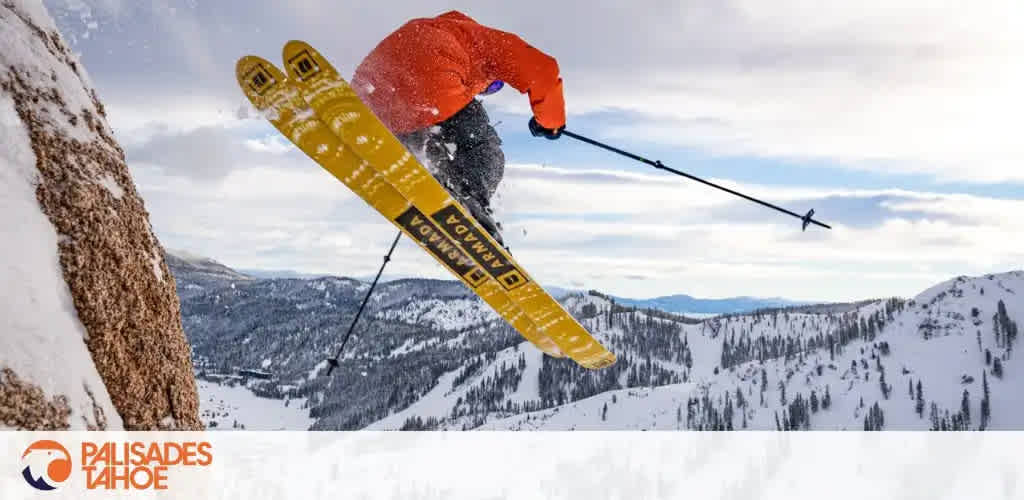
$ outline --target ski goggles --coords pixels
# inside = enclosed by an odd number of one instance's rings
[[[503,81],[499,80],[496,80],[490,84],[487,88],[482,91],[479,95],[490,95],[495,93],[502,89],[504,85]]]

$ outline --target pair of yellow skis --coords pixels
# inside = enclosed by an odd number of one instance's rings
[[[245,56],[238,61],[236,72],[239,85],[255,107],[288,139],[416,242],[485,301],[524,337],[548,355],[558,357],[568,356],[585,368],[598,369],[614,364],[615,356],[601,345],[536,282],[518,264],[442,186],[416,158],[391,134],[329,62],[305,42],[293,41],[284,46],[283,59],[287,75],[271,63],[257,56]]]

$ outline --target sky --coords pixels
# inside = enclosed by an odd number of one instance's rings
[[[501,137],[508,165],[494,204],[513,255],[541,283],[641,298],[680,293],[701,297],[757,296],[826,302],[913,295],[944,279],[1024,268],[1024,140],[1020,139],[1024,81],[1024,5],[1017,0],[972,2],[908,1],[895,2],[735,1],[564,2],[360,1],[347,8],[326,0],[269,1],[47,0],[43,1],[91,75],[163,246],[213,258],[230,266],[358,276],[373,275],[396,230],[344,186],[295,149],[249,107],[233,79],[235,60],[248,53],[276,60],[289,39],[303,39],[318,47],[347,77],[378,41],[407,20],[458,9],[484,24],[515,33],[558,60],[565,87],[569,128],[802,213],[811,208],[834,229],[800,229],[799,221],[704,186],[565,138],[553,142],[528,135],[529,100],[509,87],[483,101]],[[396,251],[388,275],[446,277],[446,271],[407,240]]]

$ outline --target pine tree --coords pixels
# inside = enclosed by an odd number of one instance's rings
[[[819,401],[816,395],[816,392],[812,390],[810,396],[810,401],[811,409],[812,413],[817,413],[819,409]]]
[[[832,400],[831,399],[830,393],[830,389],[828,385],[826,385],[826,391],[822,404],[822,408],[826,410],[830,409]]]
[[[880,375],[879,382],[882,394],[884,399],[888,399],[890,391],[889,387],[885,379],[885,373],[883,370]]]
[[[725,429],[728,430],[734,430],[733,423],[733,406],[732,401],[727,391],[726,395],[726,399],[723,418],[724,417],[726,426]]]
[[[918,380],[916,388],[916,395],[915,410],[918,414],[920,418],[923,418],[923,413],[925,405],[923,395],[922,385],[920,380]]]
[[[913,383],[912,379],[908,379],[908,384],[909,396],[912,400],[915,396]]]
[[[605,402],[602,409],[601,416],[602,421],[605,421],[606,419],[607,412],[608,408],[607,402]]]
[[[970,414],[971,414],[969,397],[969,393],[965,388],[963,395],[961,405],[961,413],[963,421],[962,429],[967,429],[970,425],[971,419]]]
[[[981,414],[980,418],[981,420],[979,430],[985,430],[987,427],[991,417],[990,389],[987,380],[987,375],[983,369],[983,398],[981,404]]]
[[[993,373],[996,377],[1001,379],[1003,375],[1003,368],[1002,363],[999,357],[995,357],[993,361]]]
[[[993,331],[997,346],[1001,347],[1003,346],[1000,328],[1001,325],[999,320],[1000,320],[998,313],[994,314],[992,318],[993,326]]]

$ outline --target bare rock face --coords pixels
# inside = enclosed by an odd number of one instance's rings
[[[10,324],[0,321],[0,426],[28,429],[84,428],[101,429],[122,426],[128,430],[200,429],[197,391],[173,280],[119,147],[106,121],[105,111],[80,64],[76,61],[39,0],[0,0],[0,132],[0,147],[10,141],[7,156],[17,156],[19,135],[24,135],[31,151],[10,159],[0,154],[0,212],[6,196],[15,207],[24,205],[17,194],[19,181],[34,183],[35,201],[51,227],[36,227],[27,211],[20,221],[0,214],[0,238],[16,242],[9,261],[7,272],[15,287],[20,286],[17,275],[28,281],[26,294],[38,293],[41,298],[16,311],[11,304],[18,298],[0,295],[0,314],[26,315]],[[47,303],[49,290],[31,285],[38,276],[31,261],[43,259],[32,245],[54,235],[56,264],[71,303],[61,309],[60,291],[51,310],[30,310]],[[93,366],[79,367],[68,357],[69,367],[53,367],[54,374],[44,370],[54,362],[54,351],[79,349],[85,345]],[[51,325],[48,318],[67,316],[64,327]],[[102,384],[90,384],[90,369],[99,375]],[[37,352],[32,349],[33,335],[43,340]],[[71,378],[72,382],[55,383],[50,376]],[[111,402],[117,415],[104,410]],[[18,244],[30,249],[17,252]],[[47,341],[55,347],[47,352]]]

